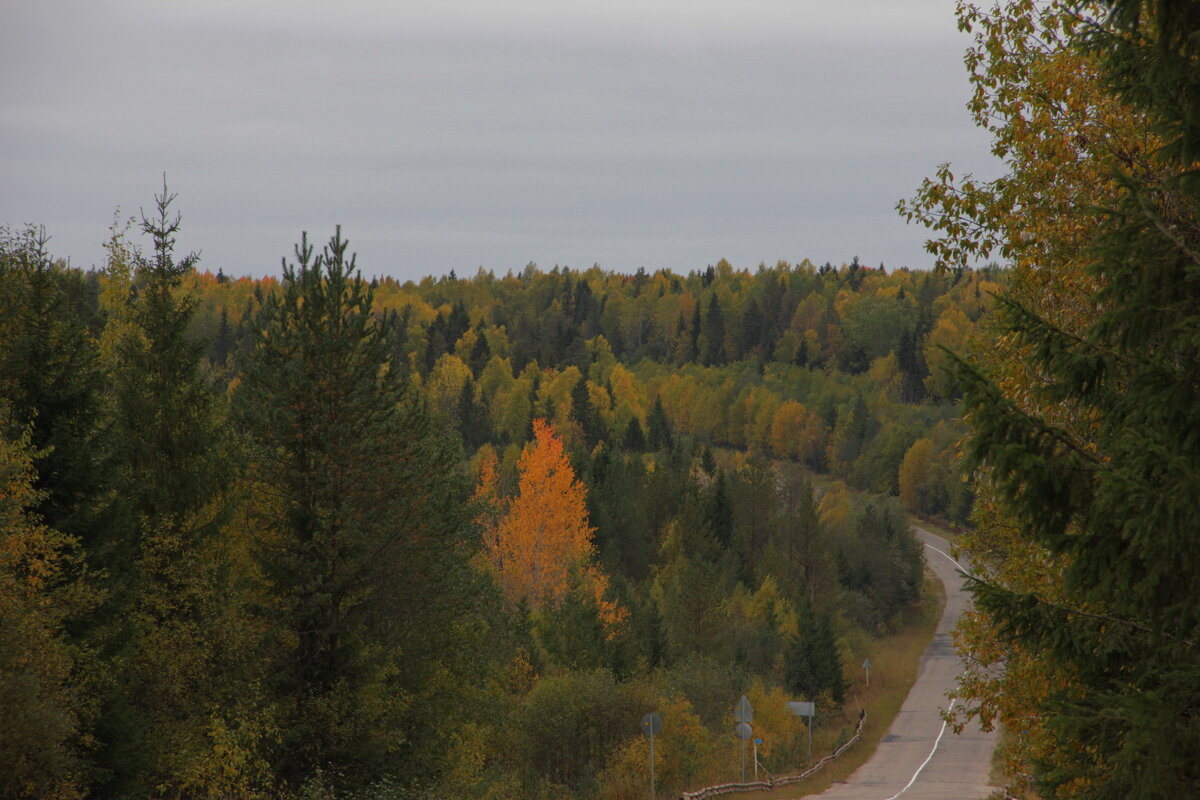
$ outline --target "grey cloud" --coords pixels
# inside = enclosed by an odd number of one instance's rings
[[[95,261],[114,207],[148,205],[165,169],[185,217],[183,247],[204,248],[203,267],[250,274],[272,274],[302,227],[318,238],[342,222],[366,271],[406,277],[486,266],[502,270],[533,261],[631,270],[641,265],[693,270],[724,256],[739,264],[785,259],[845,260],[858,253],[868,260],[923,265],[923,230],[905,227],[891,208],[940,162],[949,160],[987,171],[986,139],[965,118],[966,84],[958,61],[961,39],[932,48],[927,40],[838,39],[782,41],[778,31],[723,41],[682,37],[655,42],[590,30],[555,36],[387,25],[375,30],[245,27],[212,11],[179,16],[96,11],[82,4],[71,21],[27,11],[0,66],[22,78],[0,86],[0,176],[11,189],[0,195],[0,223],[45,222],[58,251],[84,264]]]

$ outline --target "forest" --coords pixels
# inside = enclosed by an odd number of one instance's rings
[[[832,713],[846,702],[845,664],[894,625],[919,596],[922,560],[905,512],[964,521],[971,501],[953,454],[961,433],[952,388],[938,373],[944,345],[967,338],[1006,278],[996,269],[934,273],[801,263],[738,269],[724,261],[686,275],[538,269],[407,282],[365,277],[339,228],[319,249],[302,236],[278,277],[255,281],[201,270],[195,255],[175,253],[179,201],[164,187],[153,214],[113,230],[106,264],[83,271],[54,258],[40,229],[7,230],[0,250],[5,502],[4,606],[18,626],[4,626],[5,703],[23,722],[4,756],[11,796],[319,796],[626,797],[645,782],[637,719],[653,708],[670,718],[657,771],[664,791],[727,776],[725,718],[742,692],[763,704],[807,697]],[[783,771],[803,762],[794,741],[763,749],[763,765]]]
[[[0,238],[0,576],[1,797],[489,798],[644,797],[647,757],[637,720],[652,709],[666,720],[655,762],[661,794],[731,777],[732,706],[743,693],[760,709],[809,698],[833,729],[850,719],[854,666],[920,600],[923,570],[909,515],[959,526],[958,546],[976,564],[975,607],[955,635],[965,666],[953,721],[1001,725],[1008,794],[1044,798],[1190,797],[1200,793],[1196,512],[1200,375],[1200,21],[1194,4],[1017,2],[990,10],[960,4],[974,114],[1006,172],[991,182],[939,168],[898,211],[930,229],[933,270],[804,263],[622,273],[560,266],[396,282],[382,265],[360,265],[339,226],[321,243],[281,243],[282,272],[266,280],[232,277],[175,248],[184,203],[164,185],[148,214],[112,225],[105,263],[81,270],[52,252],[52,230],[7,227]],[[762,764],[783,773],[804,763],[801,748],[764,714]]]

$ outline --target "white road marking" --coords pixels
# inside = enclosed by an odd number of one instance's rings
[[[962,571],[967,574],[969,574],[968,570],[965,568],[951,556],[944,551],[926,542],[925,546],[943,555]]]
[[[896,800],[911,788],[923,770],[933,758],[947,727],[947,723],[945,719],[929,754],[916,770],[906,785],[898,792],[884,800]],[[925,542],[925,546],[944,556],[963,572],[967,573],[966,569],[950,555],[944,551]],[[952,709],[956,700],[952,698],[948,711]]]
[[[948,725],[944,720],[942,727],[935,741],[930,753],[917,769],[908,783],[899,792],[884,800],[895,800],[905,793],[915,782],[920,774],[932,759]],[[953,708],[955,700],[952,700],[947,711]]]

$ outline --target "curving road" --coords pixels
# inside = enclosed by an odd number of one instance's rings
[[[996,790],[987,784],[996,735],[984,733],[973,723],[958,736],[943,723],[939,712],[949,704],[947,693],[954,687],[961,665],[949,634],[971,598],[963,589],[958,565],[949,556],[949,544],[942,538],[917,527],[918,536],[925,544],[926,562],[945,586],[946,605],[933,639],[922,657],[917,678],[893,724],[871,758],[844,783],[837,783],[819,797],[833,800],[980,800]]]

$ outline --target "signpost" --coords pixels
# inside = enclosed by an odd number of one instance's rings
[[[734,714],[735,722],[740,722],[749,723],[753,721],[753,709],[747,696],[743,694],[735,707]]]
[[[741,780],[744,784],[746,779],[745,760],[745,743],[752,735],[752,729],[749,723],[753,720],[753,709],[747,696],[743,694],[734,709],[734,717],[737,722],[735,733],[742,740],[741,757]]]
[[[746,742],[752,735],[752,728],[747,722],[739,722],[735,728],[735,734],[742,740],[741,755],[741,782],[746,783],[745,756],[745,746]]]
[[[642,731],[649,737],[650,749],[650,765],[651,797],[656,799],[654,752],[654,737],[662,730],[662,718],[658,713],[652,712],[644,715],[641,722]]]
[[[866,687],[869,688],[869,679],[871,664],[869,658],[865,658],[862,665],[866,673]]]
[[[753,740],[754,746],[753,754],[754,768],[754,780],[758,782],[758,768],[759,764],[757,756],[757,746],[764,741],[760,738],[756,738]]]
[[[812,727],[812,721],[815,714],[815,703],[803,701],[792,701],[787,703],[787,705],[794,715],[807,717],[808,737],[808,756],[811,761],[812,755],[812,741],[811,737]]]

